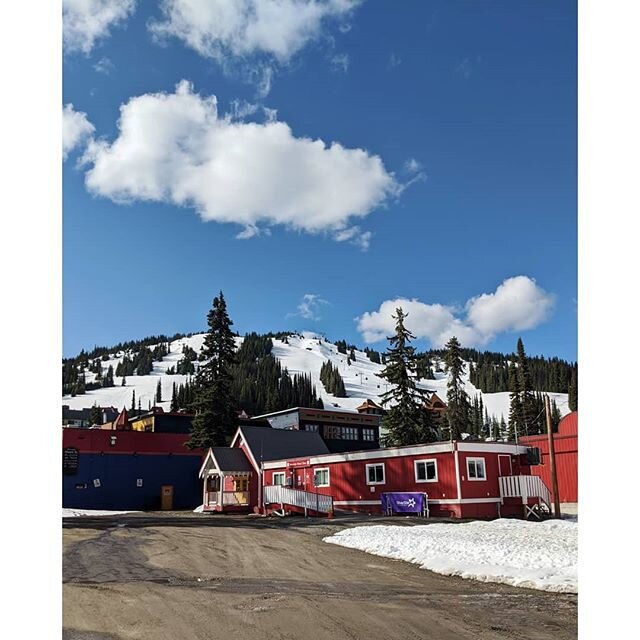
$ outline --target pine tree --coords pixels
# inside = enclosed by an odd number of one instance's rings
[[[424,393],[416,387],[416,360],[415,351],[409,342],[416,337],[403,325],[406,315],[401,308],[396,308],[396,315],[392,316],[396,321],[396,334],[388,338],[389,344],[385,359],[387,363],[379,375],[391,385],[390,389],[381,396],[382,405],[390,405],[383,419],[382,426],[388,430],[384,440],[385,446],[407,445],[434,441],[437,437],[437,431],[434,426],[431,414],[424,407],[425,400]]]
[[[100,408],[94,403],[91,409],[90,415],[90,419],[91,425],[97,425],[102,424],[102,412]]]
[[[123,375],[122,377],[121,386],[126,386],[126,377]]]
[[[522,435],[523,424],[520,397],[518,390],[518,385],[516,369],[514,365],[509,365],[509,378],[510,404],[508,431],[507,436],[509,440],[514,440],[517,436]]]
[[[207,362],[199,368],[195,382],[196,388],[193,404],[196,414],[194,418],[191,437],[187,445],[191,448],[219,446],[225,446],[232,436],[237,424],[237,407],[232,391],[233,377],[230,369],[236,362],[234,335],[231,330],[232,323],[227,312],[226,302],[221,291],[219,296],[214,298],[212,308],[208,314],[207,320],[209,328],[203,344],[202,352],[205,356]]]
[[[568,391],[568,404],[570,411],[576,411],[578,408],[578,382],[577,378],[578,374],[577,369],[577,365],[572,369]]]
[[[522,435],[535,434],[538,430],[535,424],[536,418],[538,414],[536,407],[532,386],[528,360],[526,356],[522,340],[520,337],[517,343],[518,365],[517,375],[523,430]]]
[[[161,380],[159,379],[157,383],[156,392],[155,396],[156,396],[155,402],[158,404],[162,402],[162,395]]]
[[[134,412],[136,408],[136,400],[135,387],[132,391],[131,408],[131,412]]]
[[[170,407],[170,411],[173,412],[179,411],[178,410],[177,393],[176,384],[177,383],[173,382],[172,389],[172,394]]]
[[[448,376],[447,389],[447,405],[445,425],[447,438],[453,440],[459,439],[462,433],[468,433],[471,429],[471,423],[469,415],[469,399],[464,389],[462,377],[464,370],[464,365],[460,351],[460,343],[454,335],[446,344],[446,352],[444,358],[445,368]]]

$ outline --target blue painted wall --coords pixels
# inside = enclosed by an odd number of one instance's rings
[[[63,475],[63,507],[68,508],[112,510],[160,510],[161,485],[174,485],[173,507],[175,510],[192,509],[201,504],[202,484],[198,477],[201,460],[200,456],[170,455],[151,455],[107,454],[80,452],[79,457],[78,473],[74,475]],[[143,480],[142,487],[135,486],[138,478]],[[94,487],[94,479],[100,479],[100,487]],[[84,484],[87,488],[75,488]]]

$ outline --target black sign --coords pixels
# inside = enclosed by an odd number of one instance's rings
[[[67,447],[63,449],[63,475],[75,475],[78,473],[79,459],[79,450],[74,447]]]

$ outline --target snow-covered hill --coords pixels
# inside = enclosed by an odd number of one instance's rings
[[[352,410],[368,398],[380,403],[380,396],[388,389],[388,383],[378,376],[383,366],[372,362],[364,352],[355,350],[355,362],[347,365],[347,355],[339,352],[336,345],[315,334],[306,332],[301,335],[290,335],[285,342],[274,338],[272,353],[291,374],[304,373],[310,375],[318,394],[322,399],[326,408]],[[114,377],[115,387],[91,390],[80,396],[63,396],[63,403],[75,409],[90,407],[94,404],[119,408],[130,407],[133,389],[143,409],[153,404],[158,380],[161,380],[163,401],[159,403],[165,410],[169,409],[173,383],[180,384],[189,378],[185,375],[166,375],[167,369],[176,365],[181,358],[184,344],[200,353],[205,334],[197,334],[192,336],[178,339],[170,343],[170,353],[160,362],[154,362],[151,374],[144,376],[130,376],[126,378],[126,386],[121,386],[122,378]],[[508,418],[509,406],[509,392],[484,394],[468,381],[468,374],[464,374],[466,391],[472,399],[477,394],[481,396],[490,416]],[[320,368],[328,359],[337,367],[343,379],[348,397],[338,398],[326,392],[320,380]],[[446,402],[446,373],[435,371],[436,380],[421,380],[418,386],[424,389],[434,391]],[[554,399],[562,415],[569,413],[567,394],[549,393],[550,398]],[[110,355],[109,360],[102,362],[103,372],[112,364],[114,369],[124,356],[123,351]],[[86,382],[94,381],[95,374],[86,371]],[[238,346],[243,338],[237,338]]]

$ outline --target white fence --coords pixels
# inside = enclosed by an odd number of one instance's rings
[[[328,513],[333,511],[333,498],[330,496],[313,492],[309,492],[280,485],[269,485],[264,487],[264,505],[273,504],[289,505],[309,509],[318,512]]]
[[[528,475],[530,476],[520,475],[522,476],[509,476],[499,477],[499,485],[501,498],[513,497],[522,499],[523,504],[526,504],[528,498],[540,498],[550,506],[551,500],[551,496],[550,492],[540,477]]]

